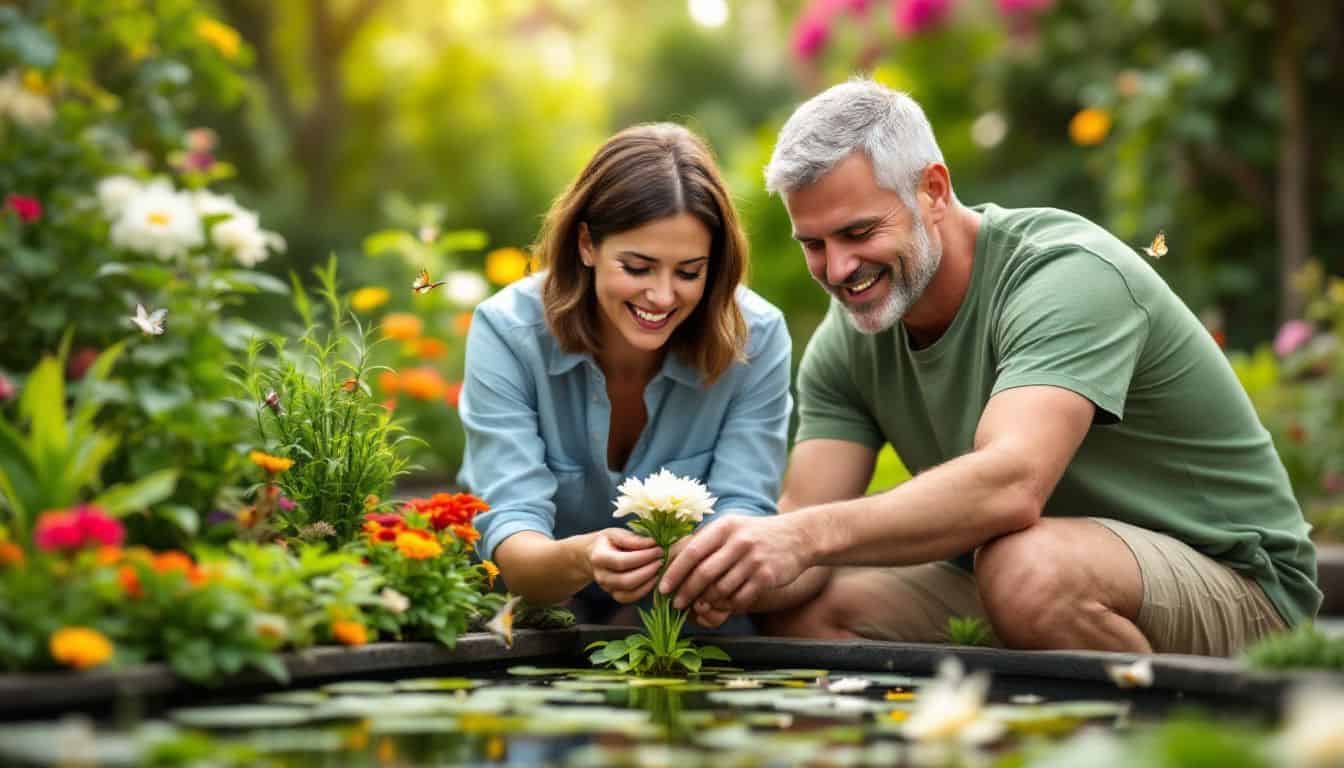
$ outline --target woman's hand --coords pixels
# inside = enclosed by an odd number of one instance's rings
[[[607,528],[595,533],[588,550],[588,557],[595,583],[620,603],[634,603],[650,591],[656,583],[662,562],[663,552],[652,539],[638,535],[624,528]]]

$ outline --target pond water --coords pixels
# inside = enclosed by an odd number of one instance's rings
[[[1247,703],[1176,698],[1169,693],[1054,680],[997,678],[986,696],[976,697],[974,676],[949,681],[887,673],[794,669],[711,668],[688,680],[633,678],[587,667],[549,666],[478,667],[472,676],[351,680],[242,698],[222,697],[168,706],[155,716],[118,729],[107,723],[127,720],[126,709],[97,723],[84,717],[0,725],[0,765],[187,765],[207,761],[210,765],[389,766],[480,764],[540,765],[989,765],[1026,745],[1057,741],[1099,729],[1122,733],[1146,728],[1193,706],[1219,719],[1238,718],[1250,732],[1269,725],[1270,713]],[[989,729],[988,739],[972,737],[971,719]]]

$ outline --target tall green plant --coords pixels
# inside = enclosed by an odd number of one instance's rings
[[[279,478],[279,486],[296,505],[292,510],[276,510],[279,521],[289,534],[316,523],[329,524],[340,542],[349,541],[359,529],[367,498],[386,496],[395,478],[407,472],[407,460],[398,447],[412,438],[393,422],[387,409],[371,398],[368,378],[381,367],[369,365],[372,332],[364,328],[357,317],[346,312],[337,285],[335,258],[314,271],[320,283],[319,295],[330,317],[330,328],[323,328],[316,320],[313,304],[296,276],[293,281],[295,307],[306,330],[300,339],[301,351],[292,354],[281,338],[269,343],[276,357],[263,365],[261,357],[267,345],[256,341],[250,346],[242,384],[255,403],[260,437],[268,449],[294,460],[294,466]]]
[[[12,424],[0,418],[0,505],[6,523],[20,542],[29,542],[34,519],[43,510],[65,508],[85,499],[101,486],[100,471],[119,446],[119,437],[94,423],[102,403],[92,395],[100,383],[105,382],[124,345],[118,343],[103,351],[87,371],[83,385],[75,390],[73,413],[68,409],[64,374],[64,344],[60,355],[43,358],[28,378],[18,406],[19,424]],[[121,515],[146,508],[172,494],[176,482],[177,470],[167,469],[151,473],[136,481],[104,488],[92,501],[110,514]]]

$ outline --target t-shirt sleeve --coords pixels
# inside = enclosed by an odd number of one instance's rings
[[[804,351],[798,374],[799,425],[794,442],[820,438],[845,440],[878,449],[884,445],[885,440],[856,384],[842,310],[833,303],[825,318],[811,337]]]
[[[1091,401],[1099,409],[1098,420],[1107,424],[1123,419],[1126,396],[1149,331],[1149,317],[1122,274],[1113,265],[1096,255],[1079,249],[1045,261],[1007,294],[992,334],[998,361],[996,379],[990,396],[1015,387],[1046,385],[1072,390]]]

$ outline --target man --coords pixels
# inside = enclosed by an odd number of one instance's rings
[[[833,87],[802,105],[783,127],[766,173],[768,190],[781,195],[812,276],[833,296],[832,308],[806,348],[798,377],[800,423],[777,517],[721,519],[689,539],[658,586],[711,626],[733,611],[765,612],[768,632],[940,642],[950,616],[983,616],[1008,648],[1232,654],[1263,635],[1312,618],[1319,605],[1314,551],[1280,459],[1222,353],[1192,313],[1137,252],[1085,219],[1060,210],[964,206],[957,200],[929,123],[916,102],[869,80]],[[889,442],[916,476],[889,492],[864,498],[878,449]]]

